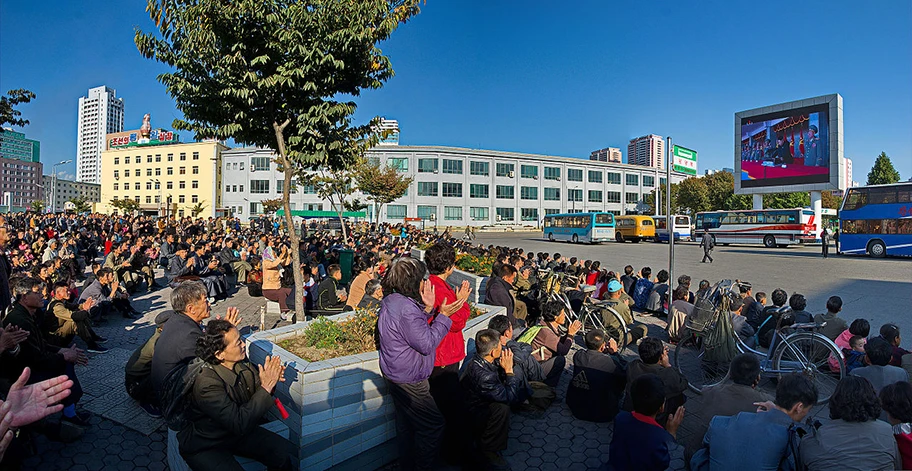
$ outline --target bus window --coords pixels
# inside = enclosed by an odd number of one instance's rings
[[[655,220],[655,224],[657,229],[666,229],[666,219],[662,218],[656,218]]]
[[[651,226],[653,225],[653,221],[650,219],[644,219],[641,221],[641,225],[644,226]]]
[[[598,214],[594,217],[596,218],[595,224],[608,224],[610,225],[613,221],[613,216],[610,214]]]
[[[855,210],[864,206],[867,204],[867,193],[865,189],[850,189],[847,194],[845,203],[844,208],[846,210]]]
[[[912,202],[912,188],[900,188],[897,193],[897,203],[908,203]]]
[[[675,218],[675,223],[674,221],[675,226],[681,226],[685,227],[689,226],[690,222],[688,218],[685,216],[678,216],[676,217]]]

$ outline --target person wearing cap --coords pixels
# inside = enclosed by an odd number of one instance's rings
[[[609,281],[607,289],[607,297],[606,302],[613,310],[617,312],[624,321],[628,332],[628,344],[634,343],[647,335],[648,329],[644,324],[635,321],[628,304],[622,300],[623,286],[617,279]],[[618,336],[616,332],[621,327],[614,315],[606,310],[603,313],[603,322],[608,335],[617,338]]]
[[[808,130],[807,137],[805,141],[805,155],[804,166],[825,166],[825,162],[823,160],[823,150],[820,145],[820,139],[817,137],[818,129],[816,125],[810,125]]]

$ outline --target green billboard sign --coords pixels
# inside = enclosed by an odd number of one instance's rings
[[[672,153],[673,161],[673,165],[672,170],[678,172],[690,175],[697,175],[697,152],[677,145],[673,145]]]

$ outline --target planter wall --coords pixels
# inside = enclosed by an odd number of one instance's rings
[[[252,334],[247,338],[248,356],[253,363],[262,364],[267,355],[278,355],[287,366],[285,382],[277,384],[276,395],[282,402],[290,416],[285,422],[289,428],[289,439],[299,447],[300,470],[311,471],[376,468],[397,459],[397,449],[392,441],[396,434],[395,430],[393,402],[379,368],[378,351],[316,362],[307,362],[279,346],[277,342],[300,335],[309,323],[300,323]],[[467,342],[479,331],[486,328],[491,316],[504,313],[504,307],[479,305],[489,312],[468,321],[463,332]],[[346,319],[352,313],[344,313],[328,318],[336,321]],[[278,411],[274,408],[270,413],[277,419]],[[474,351],[474,339],[470,348]]]

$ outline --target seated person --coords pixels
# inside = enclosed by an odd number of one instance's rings
[[[206,246],[201,243],[193,247],[194,250],[190,257],[193,261],[192,274],[196,276],[206,287],[209,300],[213,303],[227,298],[228,287],[225,274],[218,270],[219,266],[218,258],[207,253]]]
[[[865,344],[866,362],[868,366],[853,369],[850,375],[862,377],[868,380],[877,392],[881,391],[886,385],[902,381],[908,381],[909,377],[905,370],[899,367],[890,365],[893,348],[887,341],[880,337],[873,337]]]
[[[78,335],[86,344],[90,353],[106,353],[107,349],[99,344],[107,341],[92,329],[89,319],[89,311],[93,306],[95,301],[90,298],[79,305],[69,303],[70,295],[68,283],[64,282],[56,282],[52,288],[52,295],[53,299],[49,304],[47,310],[57,319],[56,328],[49,333],[53,343],[59,346],[71,345],[74,337]]]
[[[902,462],[902,469],[912,469],[912,384],[903,381],[885,386],[879,394],[883,409],[887,415],[887,420],[893,427],[893,432]]]
[[[518,276],[516,268],[511,265],[505,264],[493,268],[493,272],[486,285],[484,303],[495,306],[501,306],[506,308],[506,314],[513,324],[518,326],[515,314],[515,299],[512,294],[513,284]]]
[[[746,318],[742,314],[744,307],[743,301],[739,298],[732,299],[729,307],[732,323],[732,327],[735,333],[739,336],[742,341],[750,347],[754,347],[754,339],[755,331]]]
[[[27,337],[17,345],[19,352],[4,352],[3,360],[0,364],[0,375],[11,384],[18,379],[26,367],[30,368],[29,385],[65,374],[73,383],[70,395],[61,401],[64,406],[62,420],[83,427],[88,426],[91,414],[87,412],[77,412],[76,405],[82,396],[82,389],[75,372],[75,364],[86,365],[88,360],[83,351],[75,347],[63,348],[51,344],[40,325],[40,311],[44,305],[43,293],[45,286],[40,280],[33,278],[23,278],[15,285],[12,291],[15,301],[2,323],[2,327],[14,326],[29,333]]]
[[[348,296],[342,291],[341,292],[337,282],[342,279],[341,267],[337,264],[333,264],[328,267],[328,275],[326,279],[321,282],[318,288],[316,309],[328,311],[343,311]]]
[[[615,470],[658,471],[668,469],[671,460],[670,449],[673,445],[678,428],[684,416],[685,410],[683,406],[676,409],[672,415],[667,415],[667,393],[664,381],[654,374],[642,374],[628,386],[632,395],[632,412],[621,411],[615,420],[612,438],[609,449],[608,468]],[[664,428],[656,419],[658,415],[668,416],[667,424]]]
[[[161,410],[158,406],[158,392],[154,389],[151,378],[152,366],[152,360],[156,343],[162,331],[163,325],[175,311],[166,310],[156,316],[155,321],[155,329],[149,339],[134,351],[125,366],[125,389],[132,398],[138,401],[141,408],[149,415],[154,418],[158,418],[162,416]]]
[[[190,255],[190,248],[188,244],[181,243],[176,245],[174,253],[170,258],[167,273],[169,284],[172,288],[176,288],[180,282],[188,280],[197,280],[200,278],[192,273],[195,261]]]
[[[621,282],[611,279],[608,283],[606,303],[619,314],[624,321],[628,332],[627,340],[628,344],[633,344],[647,335],[648,329],[646,325],[635,321],[632,313],[629,304],[622,299],[624,294]],[[607,334],[616,340],[621,337],[617,332],[621,327],[616,318],[610,312],[604,311],[602,315]],[[622,348],[627,346],[618,346]]]
[[[193,383],[189,408],[186,414],[188,425],[177,433],[180,454],[192,470],[239,469],[240,465],[234,460],[235,455],[251,458],[264,464],[269,469],[297,470],[294,461],[295,450],[291,442],[272,432],[258,426],[275,404],[272,394],[276,384],[283,380],[284,367],[279,356],[267,357],[264,366],[253,365],[247,358],[245,344],[236,327],[227,320],[213,320],[208,323],[205,332],[197,339],[196,356],[206,363]]]
[[[635,379],[645,374],[653,374],[659,377],[665,385],[664,390],[666,394],[666,411],[672,411],[683,405],[686,401],[684,394],[688,387],[687,379],[671,366],[668,355],[668,349],[661,340],[651,337],[645,337],[638,346],[639,358],[629,362],[627,370],[627,387],[623,409],[629,411],[633,409],[631,385]],[[668,416],[666,412],[660,412],[657,419],[660,424],[664,424]]]
[[[471,416],[473,434],[477,439],[477,444],[489,467],[502,468],[507,464],[500,453],[507,448],[511,407],[519,404],[522,400],[522,379],[514,374],[514,364],[512,350],[502,347],[500,333],[492,329],[484,329],[475,335],[476,354],[471,360],[461,381],[465,394],[465,402]]]
[[[513,325],[507,316],[502,314],[492,317],[487,327],[500,333],[501,345],[506,348],[510,349],[513,354],[515,375],[522,377],[525,391],[531,395],[531,382],[543,382],[545,378],[541,365],[532,355],[532,348],[530,344],[526,343],[521,343],[513,339],[514,333]]]
[[[809,323],[813,322],[813,317],[809,312],[805,311],[807,304],[806,298],[802,294],[796,293],[789,298],[789,305],[793,311],[790,314],[794,321],[794,323]]]
[[[83,303],[90,299],[94,300],[93,307],[88,311],[93,319],[104,319],[115,310],[121,313],[123,317],[130,319],[136,319],[140,317],[139,312],[132,307],[127,292],[121,288],[119,283],[115,279],[114,271],[109,268],[101,268],[96,273],[96,279],[82,291],[79,297],[79,302]]]
[[[637,279],[632,291],[631,295],[638,310],[645,310],[648,300],[654,286],[654,282],[650,278],[652,272],[650,267],[644,267],[641,271],[641,277]]]
[[[883,325],[880,330],[880,337],[887,341],[892,346],[892,356],[890,361],[890,365],[897,366],[902,366],[902,356],[907,354],[912,353],[900,347],[901,339],[899,326],[891,323]]]
[[[667,301],[667,297],[669,288],[668,282],[669,276],[667,271],[663,269],[659,271],[656,278],[656,282],[650,292],[646,303],[645,310],[648,312],[656,314],[665,314],[665,305]]]
[[[586,349],[577,351],[573,357],[573,375],[566,394],[566,403],[576,418],[593,422],[611,422],[618,413],[620,399],[626,387],[626,362],[617,354],[618,346],[615,340],[609,337],[601,330],[595,329],[587,332],[585,337]]]
[[[855,335],[851,337],[849,341],[850,348],[842,350],[847,373],[851,373],[854,369],[866,366],[865,361],[865,350],[866,340],[864,337]]]
[[[851,337],[858,336],[867,339],[870,332],[870,324],[865,318],[860,318],[853,320],[848,329],[842,332],[834,341],[837,347],[844,351],[852,348],[850,343]],[[828,361],[832,371],[838,370],[838,364],[835,358],[831,357]]]
[[[533,356],[541,365],[545,378],[543,382],[552,387],[556,387],[566,364],[566,355],[570,350],[573,344],[573,338],[580,329],[582,324],[577,320],[573,322],[569,327],[566,334],[561,334],[561,329],[566,321],[565,305],[559,301],[547,301],[541,308],[541,321],[540,325],[528,328],[523,334],[518,341],[531,344]]]
[[[759,345],[765,348],[769,348],[782,311],[788,301],[788,295],[783,289],[777,289],[772,292],[771,297],[772,305],[764,307],[761,313],[762,320],[757,335]]]
[[[742,412],[756,412],[757,408],[755,404],[768,401],[770,397],[756,388],[760,382],[761,367],[758,357],[752,353],[743,353],[735,356],[730,365],[729,376],[731,381],[703,390],[701,402],[704,406],[695,414],[689,415],[689,422],[686,427],[692,432],[684,443],[685,449],[684,457],[686,462],[690,461],[694,453],[702,447],[702,440],[709,427],[711,419],[715,416],[732,416]]]
[[[848,323],[837,314],[842,311],[843,300],[838,296],[831,296],[827,302],[827,313],[823,314],[814,315],[814,322],[821,326],[817,331],[833,341],[848,328]]]
[[[221,250],[218,255],[219,261],[223,269],[229,269],[236,274],[238,284],[245,284],[248,272],[252,270],[252,265],[246,259],[247,257],[246,252],[242,253],[237,250],[235,246],[235,241],[229,239]]]
[[[793,454],[797,451],[797,434],[792,431],[793,424],[802,422],[818,400],[818,392],[815,384],[802,374],[784,375],[777,384],[775,401],[762,403],[758,412],[740,412],[733,416],[718,415],[712,418],[702,442],[702,446],[690,460],[691,471],[707,471],[713,469],[742,469],[750,462],[748,469],[797,469],[798,457]]]
[[[689,294],[687,287],[682,285],[677,287],[672,293],[672,302],[670,306],[670,314],[668,318],[667,330],[670,342],[674,343],[680,340],[685,332],[685,323],[687,318],[693,314],[694,305],[687,301]]]
[[[363,309],[379,309],[383,294],[380,280],[374,279],[367,281],[364,295],[356,308]]]

